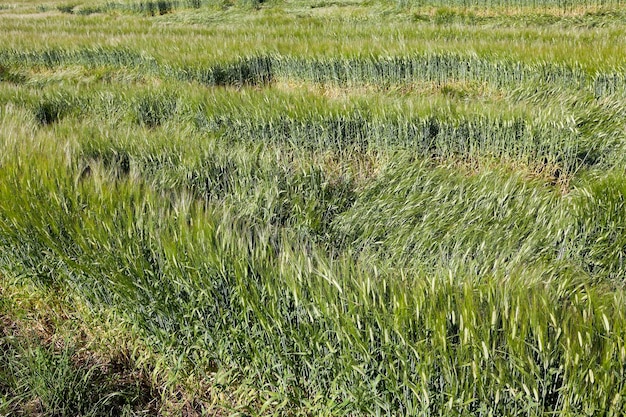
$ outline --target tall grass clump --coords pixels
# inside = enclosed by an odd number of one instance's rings
[[[563,214],[559,213],[560,197],[556,189],[547,188],[539,181],[535,183],[514,174],[510,175],[499,172],[487,172],[468,177],[454,170],[434,167],[409,160],[405,162],[398,162],[360,194],[352,209],[342,214],[337,224],[337,232],[357,253],[365,251],[362,256],[373,256],[372,252],[385,261],[398,267],[417,264],[421,267],[475,269],[477,275],[490,274],[501,269],[507,271],[543,262],[556,264],[560,243],[563,239]]]
[[[125,358],[119,349],[113,352],[95,348],[80,323],[82,319],[73,310],[69,318],[63,308],[70,304],[59,302],[62,297],[59,290],[52,294],[20,277],[4,275],[4,270],[0,280],[0,362],[0,414],[5,415],[80,416],[130,415],[155,409],[152,396],[156,393],[154,387],[135,365],[133,360]],[[94,320],[96,327],[87,331],[103,332],[102,323]]]
[[[55,96],[46,97],[39,101],[35,106],[34,112],[36,120],[42,125],[50,125],[60,120],[77,109],[73,99],[69,97],[61,95],[53,95]]]
[[[114,379],[106,372],[106,368],[94,362],[90,363],[88,357],[81,358],[71,347],[66,347],[58,351],[53,348],[39,345],[22,337],[2,345],[3,353],[0,368],[6,377],[3,381],[4,392],[0,391],[0,410],[8,415],[33,414],[44,416],[82,416],[127,415],[132,412],[133,403],[138,397],[139,392],[133,392],[132,385]]]
[[[161,125],[169,118],[176,113],[178,106],[176,98],[163,94],[157,94],[153,95],[148,95],[139,98],[136,104],[136,120],[138,124],[149,128],[153,128]]]
[[[0,82],[8,82],[16,84],[23,84],[26,80],[26,76],[17,71],[11,69],[0,64]]]
[[[577,242],[575,247],[584,262],[585,268],[593,273],[601,273],[621,283],[625,270],[626,246],[621,231],[626,223],[624,216],[624,209],[626,202],[626,179],[623,172],[617,170],[601,176],[586,186],[575,190],[572,197],[571,206],[572,213],[576,214],[577,220],[574,226],[578,231]]]

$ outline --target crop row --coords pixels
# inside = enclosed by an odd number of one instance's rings
[[[501,8],[513,8],[530,7],[534,8],[545,7],[560,8],[565,10],[583,6],[618,6],[624,3],[620,0],[399,0],[398,4],[417,7],[422,6],[438,6],[461,7],[483,7],[490,8],[494,7]]]
[[[227,94],[220,98],[223,102],[212,103],[204,98],[197,102],[187,102],[181,97],[166,93],[150,93],[127,98],[105,94],[91,97],[57,94],[24,102],[41,125],[51,124],[70,116],[83,118],[101,114],[111,119],[152,129],[162,126],[183,123],[204,134],[230,142],[287,145],[293,148],[316,150],[324,149],[342,152],[362,152],[379,149],[406,149],[416,156],[445,160],[471,160],[477,158],[495,158],[518,163],[532,170],[554,176],[555,181],[566,180],[581,169],[598,165],[609,166],[619,163],[620,136],[600,135],[587,119],[610,118],[619,113],[600,114],[595,112],[564,120],[502,113],[491,116],[473,113],[452,115],[427,109],[420,114],[407,114],[398,109],[376,115],[375,110],[355,103],[352,107],[338,111],[331,106],[319,112],[314,111],[313,103],[305,107],[306,97],[298,97],[297,101],[279,103],[263,102],[263,96],[248,102]],[[622,124],[616,123],[613,129],[619,130]],[[287,95],[286,100],[294,98]]]
[[[219,2],[212,0],[146,0],[142,1],[118,2],[110,1],[94,5],[81,5],[70,3],[57,6],[57,10],[70,14],[87,15],[97,13],[123,12],[127,12],[143,14],[149,16],[155,16],[167,14],[182,9],[198,9],[205,6],[220,6]],[[241,1],[239,5],[253,5],[257,3],[252,0],[247,1]]]
[[[72,51],[57,49],[38,51],[22,51],[8,50],[0,51],[0,65],[12,67],[80,65],[88,67],[108,66],[129,68],[140,72],[170,77],[175,79],[199,82],[210,86],[223,85],[264,85],[275,79],[294,79],[320,83],[333,83],[341,85],[354,85],[371,84],[384,86],[425,81],[440,83],[452,80],[487,83],[497,88],[513,88],[548,85],[571,89],[585,89],[597,97],[618,93],[623,95],[626,88],[626,73],[622,67],[608,73],[588,74],[580,68],[547,63],[525,64],[519,62],[448,53],[434,53],[414,56],[394,57],[375,57],[311,59],[273,55],[243,58],[236,62],[217,64],[206,67],[173,67],[161,64],[152,57],[127,50],[96,48]]]
[[[301,120],[290,118],[282,118],[265,121],[242,119],[237,120],[218,118],[208,122],[209,127],[215,129],[230,141],[245,138],[263,143],[282,142],[305,148],[332,149],[343,151],[366,151],[371,148],[402,148],[412,150],[416,156],[440,159],[469,159],[487,156],[515,161],[536,169],[554,169],[557,175],[569,176],[582,167],[595,164],[600,157],[597,147],[602,145],[583,140],[574,132],[554,126],[539,125],[535,127],[523,120],[507,120],[478,117],[471,119],[452,120],[441,118],[371,120],[359,114],[347,114],[326,119]]]
[[[560,8],[565,10],[582,6],[618,6],[622,4],[622,0],[396,0],[393,4],[403,7],[421,7],[426,6],[503,8],[508,9],[527,7],[537,8],[541,7]],[[141,0],[143,1],[120,2],[109,1],[97,6],[76,7],[72,4],[61,5],[57,8],[62,12],[69,13],[83,14],[100,13],[114,11],[128,11],[145,14],[151,16],[167,14],[177,10],[189,8],[196,9],[207,6],[211,7],[228,5],[229,3],[221,2],[214,0]],[[254,0],[232,1],[229,5],[250,6],[257,6],[265,1]]]

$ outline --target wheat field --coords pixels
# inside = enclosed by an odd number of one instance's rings
[[[626,7],[617,0],[270,0],[48,1],[18,0],[0,5],[0,416],[620,416],[626,414],[626,57]]]

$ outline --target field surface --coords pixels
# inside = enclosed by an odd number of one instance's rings
[[[617,0],[227,0],[65,1],[0,1],[0,416],[623,416],[626,412],[626,7]]]

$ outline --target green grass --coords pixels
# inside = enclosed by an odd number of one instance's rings
[[[155,401],[157,388],[146,373],[148,367],[140,365],[139,357],[133,354],[123,337],[118,337],[115,341],[106,322],[106,314],[98,317],[79,314],[79,304],[64,298],[69,296],[58,291],[54,294],[32,284],[27,284],[3,275],[0,279],[0,345],[1,349],[0,360],[0,415],[83,416],[124,415],[128,416],[157,411],[160,401]],[[122,329],[118,323],[115,330]]]
[[[537,4],[420,4],[328,2],[51,2],[21,2],[1,10],[0,105],[0,415],[298,415],[355,416],[624,415],[626,327],[624,287],[626,173],[624,169],[625,93],[622,7],[544,2]]]

